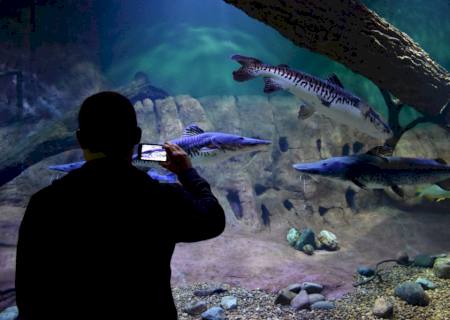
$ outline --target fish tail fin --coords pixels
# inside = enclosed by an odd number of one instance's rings
[[[252,66],[262,64],[262,61],[259,60],[255,58],[238,55],[233,55],[230,59],[237,61],[241,66],[242,67],[237,70],[233,71],[233,76],[234,80],[240,82],[247,81],[256,77],[252,72],[250,68],[250,66]]]
[[[264,88],[264,92],[267,93],[271,93],[280,90],[284,89],[283,88],[279,82],[278,83],[277,79],[269,77],[265,77],[264,80],[265,85]]]

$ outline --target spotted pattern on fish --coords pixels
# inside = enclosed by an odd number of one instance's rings
[[[264,64],[255,64],[248,66],[248,69],[256,73],[263,71],[279,75],[285,79],[291,81],[295,86],[304,88],[320,97],[329,105],[333,103],[339,104],[337,103],[347,104],[352,106],[358,108],[361,100],[357,97],[346,92],[336,85],[327,81],[322,80],[318,78],[303,72],[299,72],[283,67],[277,67]]]

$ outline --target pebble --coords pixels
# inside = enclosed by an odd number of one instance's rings
[[[15,320],[18,316],[18,310],[17,306],[14,306],[7,308],[0,313],[0,320]]]
[[[290,228],[288,232],[286,237],[288,242],[291,246],[295,246],[296,243],[299,239],[301,234],[299,230],[295,228]]]
[[[238,308],[237,307],[237,298],[233,296],[226,296],[221,299],[221,307],[226,310],[230,310]]]
[[[414,259],[413,265],[418,267],[427,268],[432,268],[435,260],[435,257],[428,255],[417,255]]]
[[[365,266],[361,266],[357,268],[357,273],[361,275],[362,276],[367,277],[371,277],[375,275],[375,270],[369,267]]]
[[[304,246],[308,244],[312,246],[315,246],[315,236],[314,231],[310,228],[306,228],[301,231],[301,234],[299,238],[296,242],[295,244],[295,248],[298,250],[302,250]]]
[[[376,317],[383,318],[391,318],[393,315],[394,307],[391,301],[390,301],[385,297],[380,297],[375,300],[375,301],[372,312]]]
[[[322,245],[321,247],[328,250],[337,250],[338,248],[339,243],[338,243],[336,235],[331,232],[326,230],[322,230],[318,235],[318,239]]]
[[[309,308],[310,304],[308,294],[305,290],[302,290],[301,292],[294,297],[290,304],[293,309],[297,311],[298,310]]]
[[[330,310],[335,308],[335,304],[333,302],[329,301],[319,301],[311,305],[311,309],[314,310]]]
[[[290,285],[285,289],[289,289],[287,290],[294,292],[298,294],[302,289],[303,284],[299,283],[295,283]]]
[[[271,292],[267,289],[251,290],[229,284],[212,282],[191,284],[186,286],[173,286],[173,295],[179,314],[179,320],[200,320],[200,316],[193,317],[181,311],[183,307],[196,300],[193,294],[195,290],[220,287],[228,290],[228,294],[216,294],[200,299],[207,302],[209,306],[220,306],[221,298],[225,295],[232,295],[238,298],[238,309],[225,311],[226,317],[230,320],[291,320],[295,319],[310,320],[372,320],[379,319],[372,314],[375,298],[383,296],[391,300],[394,305],[394,318],[400,320],[422,320],[426,319],[441,320],[450,320],[450,301],[448,294],[450,290],[450,280],[435,277],[433,270],[411,266],[407,268],[394,264],[387,264],[382,269],[381,276],[384,281],[380,282],[376,279],[364,285],[357,287],[349,293],[335,301],[335,310],[318,310],[310,311],[306,309],[297,311],[290,307],[274,303],[278,292]],[[394,288],[399,284],[406,281],[414,281],[419,277],[423,277],[432,281],[438,287],[433,290],[425,291],[430,298],[431,302],[427,307],[413,306],[398,298],[393,299]],[[359,280],[359,275],[355,274],[354,281]]]
[[[427,306],[429,303],[429,298],[425,292],[420,284],[408,281],[398,285],[395,289],[395,295],[408,303],[408,304],[420,306]]]
[[[397,264],[402,265],[409,265],[409,257],[407,253],[403,251],[401,251],[397,253],[396,258]]]
[[[422,277],[420,277],[414,282],[420,284],[424,290],[431,290],[436,288],[436,285],[434,283],[427,279]]]
[[[312,245],[308,244],[304,246],[302,251],[308,255],[313,255],[314,251],[314,247]]]
[[[202,318],[202,320],[223,320],[227,319],[225,317],[224,311],[222,308],[218,307],[213,307],[209,309],[201,314]]]
[[[323,286],[319,284],[310,282],[305,282],[303,283],[302,284],[302,290],[304,290],[309,294],[318,293],[322,292],[323,288]]]
[[[198,301],[197,303],[193,303],[186,306],[182,311],[190,315],[195,316],[200,314],[206,311],[207,309],[207,303],[204,301]]]
[[[194,295],[198,297],[202,297],[209,296],[214,294],[218,294],[226,292],[228,290],[221,288],[208,288],[210,289],[206,289],[198,290],[194,291]]]
[[[324,301],[326,297],[321,294],[314,293],[316,294],[311,294],[308,296],[310,304],[315,304],[313,303],[320,301]]]
[[[433,270],[434,274],[438,277],[444,279],[450,279],[450,258],[438,258],[434,263]]]
[[[292,299],[298,294],[288,289],[289,287],[287,288],[280,290],[275,300],[275,304],[288,305],[290,305]]]

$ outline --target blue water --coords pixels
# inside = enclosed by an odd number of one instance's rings
[[[228,58],[233,54],[238,53],[256,57],[265,62],[272,64],[287,64],[294,68],[322,77],[326,77],[333,72],[337,74],[345,86],[374,106],[386,117],[386,109],[377,88],[367,79],[349,70],[345,67],[323,56],[295,46],[273,29],[254,19],[249,18],[246,14],[236,8],[221,1],[177,0],[166,1],[144,0],[111,1],[97,7],[100,27],[98,31],[101,41],[101,66],[112,86],[126,85],[138,71],[144,71],[148,73],[153,84],[164,88],[171,94],[189,94],[195,97],[214,95],[262,94],[262,82],[257,80],[243,84],[234,82],[230,74],[237,65]],[[397,27],[406,32],[429,52],[432,58],[446,68],[450,68],[450,54],[448,47],[450,4],[449,0],[434,0],[432,7],[428,2],[419,0],[408,1],[366,0],[367,5]],[[416,113],[412,110],[405,107],[402,118],[409,119]],[[442,15],[441,19],[435,15]]]

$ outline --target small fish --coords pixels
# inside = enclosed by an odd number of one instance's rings
[[[434,201],[439,202],[450,199],[450,191],[448,191],[440,187],[439,185],[433,184],[434,185],[418,188],[416,194],[417,197],[424,198],[430,201]]]
[[[403,192],[398,185],[409,185],[432,184],[443,182],[450,178],[450,166],[445,163],[442,159],[430,159],[397,157],[387,156],[392,153],[392,149],[381,147],[377,147],[364,154],[348,156],[335,157],[315,162],[294,164],[293,166],[296,170],[307,174],[320,176],[336,180],[347,181],[351,181],[360,188],[379,189],[390,187],[399,196],[403,197]]]
[[[383,119],[373,108],[356,96],[344,89],[339,79],[333,74],[328,79],[324,80],[300,71],[293,70],[286,65],[273,66],[266,64],[255,58],[238,55],[234,55],[230,58],[241,64],[241,68],[233,72],[233,79],[240,82],[245,81],[258,77],[263,77],[265,82],[264,93],[271,93],[280,90],[286,90],[293,94],[300,99],[301,103],[298,115],[299,119],[306,119],[316,112],[324,115],[338,122],[363,132],[372,137],[385,140],[391,138],[393,134],[387,123]]]

